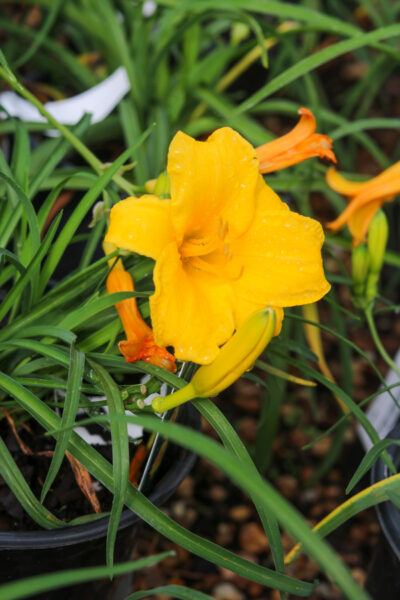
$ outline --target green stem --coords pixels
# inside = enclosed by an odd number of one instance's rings
[[[365,309],[365,314],[368,326],[369,326],[370,332],[376,347],[381,356],[391,369],[400,377],[400,370],[398,367],[388,354],[382,344],[377,331],[373,317],[371,308]]]
[[[42,103],[19,82],[11,71],[9,71],[0,66],[0,76],[9,84],[12,89],[23,97],[36,107],[39,112],[48,122],[51,125],[61,133],[61,134],[100,176],[104,171],[103,163],[88,149],[86,145],[81,142],[67,127],[56,120],[46,109]],[[130,195],[134,195],[134,186],[118,174],[114,174],[113,179],[118,186]]]

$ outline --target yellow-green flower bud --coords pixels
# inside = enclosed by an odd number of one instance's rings
[[[232,25],[231,30],[231,41],[232,45],[237,46],[247,38],[248,38],[251,33],[251,28],[245,23],[241,22],[237,22]]]
[[[373,299],[377,295],[379,278],[384,259],[388,236],[388,223],[385,213],[380,209],[375,215],[370,226],[368,234],[369,273],[367,279],[365,296],[368,300]]]
[[[157,196],[161,198],[170,198],[170,180],[168,175],[166,171],[160,174],[157,179],[155,184],[154,193]]]
[[[353,290],[354,296],[363,296],[364,294],[366,280],[368,275],[369,263],[369,255],[367,247],[364,243],[360,243],[353,249],[351,258],[352,262],[352,270]]]
[[[252,314],[249,318],[224,345],[213,363],[201,366],[197,371],[190,382],[183,388],[168,396],[155,398],[152,403],[152,408],[157,412],[164,412],[194,398],[215,396],[234,382],[246,371],[252,368],[255,361],[268,344],[274,335],[276,318],[274,310],[269,307]]]

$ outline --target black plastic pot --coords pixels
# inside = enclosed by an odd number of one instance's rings
[[[399,600],[400,596],[400,510],[390,501],[386,501],[377,505],[376,509],[381,527],[381,531],[371,564],[368,573],[366,588],[374,600]],[[382,459],[378,459],[373,466],[371,474],[371,483],[373,484],[385,479],[391,475],[388,468]],[[398,470],[400,466],[400,446],[393,445],[388,448],[388,452]],[[391,439],[400,440],[400,423],[386,436]]]
[[[87,524],[57,529],[49,531],[45,530],[25,532],[0,532],[0,583],[2,583],[35,575],[75,568],[104,565],[105,561],[105,549],[108,518],[103,518]],[[192,468],[196,459],[194,454],[172,444],[168,445],[161,472],[153,490],[147,495],[155,505],[160,505],[168,499]],[[35,596],[36,600],[89,600],[97,598],[104,600],[120,600],[130,593],[132,580],[130,575],[116,578],[112,581],[108,578],[96,582],[60,589]],[[115,547],[115,564],[120,563],[131,559],[141,519],[128,509],[122,514]],[[200,415],[191,405],[183,405],[179,412],[178,422],[197,430],[200,426]]]

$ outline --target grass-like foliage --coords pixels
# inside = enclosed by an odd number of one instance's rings
[[[122,509],[130,509],[164,536],[206,560],[266,586],[297,597],[309,597],[316,584],[286,575],[280,529],[288,531],[298,545],[288,559],[303,550],[319,564],[321,570],[352,600],[369,599],[323,537],[363,509],[399,495],[399,483],[388,447],[355,398],[354,358],[366,365],[376,384],[386,386],[381,368],[384,364],[400,374],[380,336],[380,317],[395,315],[399,305],[394,292],[399,281],[400,254],[396,205],[384,206],[389,223],[389,245],[382,248],[382,262],[394,270],[386,280],[374,271],[373,285],[360,282],[350,264],[351,237],[346,229],[327,236],[323,251],[326,276],[333,287],[317,308],[287,310],[282,333],[270,343],[247,377],[258,384],[264,396],[255,443],[247,448],[213,399],[194,399],[193,405],[217,432],[218,441],[153,415],[143,400],[166,384],[170,391],[182,388],[192,372],[187,364],[179,376],[147,362],[127,363],[117,350],[124,331],[114,304],[136,297],[141,314],[150,323],[149,297],[154,293],[153,259],[124,252],[124,265],[135,281],[135,292],[106,293],[106,277],[121,255],[117,250],[104,257],[101,245],[108,227],[110,210],[122,197],[145,194],[150,183],[166,170],[168,147],[177,130],[199,138],[222,126],[231,126],[256,147],[274,139],[277,132],[294,124],[300,106],[313,110],[320,132],[332,138],[340,169],[360,183],[400,160],[399,119],[393,114],[390,82],[400,62],[398,13],[398,2],[303,1],[294,3],[259,0],[159,0],[149,16],[149,3],[121,0],[17,1],[2,3],[0,73],[5,90],[13,91],[36,107],[45,122],[24,121],[5,114],[0,123],[0,418],[18,431],[27,421],[47,441],[54,437],[53,453],[39,498],[32,492],[5,441],[0,437],[0,474],[31,519],[44,529],[73,526],[46,508],[48,498],[67,451],[112,494],[105,566],[1,585],[0,598],[22,598],[49,589],[149,566],[167,557],[163,554],[125,566],[113,566],[114,545]],[[128,481],[132,442],[127,433],[128,420],[197,453],[218,467],[253,500],[270,545],[274,569],[252,562],[182,527],[159,509]],[[316,422],[309,447],[329,434],[333,442],[313,474],[313,481],[324,478],[339,457],[347,429],[360,423],[373,445],[348,484],[351,491],[380,455],[393,474],[378,493],[373,486],[357,494],[312,531],[304,516],[267,481],[283,403],[293,400],[300,384]],[[335,219],[347,204],[325,181],[326,165],[314,158],[267,177],[266,181],[299,213],[325,222]],[[89,113],[73,126],[62,125],[46,110],[46,102],[74,96],[97,84],[121,65],[126,71],[131,90],[105,120],[92,124]],[[74,432],[78,413],[111,432],[112,461],[108,460]],[[179,598],[210,598],[199,591],[168,585],[129,596],[132,600],[163,593]],[[338,418],[327,430],[318,425],[318,396],[320,392]],[[353,332],[363,329],[370,335],[376,350],[374,357],[352,339]],[[322,344],[327,342],[338,368],[333,377]],[[396,405],[397,383],[387,388]],[[139,384],[142,374],[150,377],[145,386]],[[144,414],[126,417],[126,409]],[[93,515],[83,515],[79,522],[91,521]]]

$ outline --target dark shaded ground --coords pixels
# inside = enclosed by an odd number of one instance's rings
[[[344,490],[364,454],[352,423],[346,431],[341,451],[333,466],[321,480],[310,484],[310,480],[331,446],[334,437],[328,436],[308,450],[302,450],[303,446],[334,423],[340,414],[334,398],[320,385],[317,391],[317,417],[304,388],[290,385],[287,397],[281,408],[279,432],[274,444],[273,460],[266,476],[283,495],[295,505],[311,524],[317,523],[347,498]],[[192,531],[216,542],[250,560],[269,567],[273,566],[268,544],[251,501],[216,469],[204,460],[199,459],[192,473],[181,485],[165,509],[170,516]],[[137,574],[134,590],[146,589],[165,584],[181,584],[207,593],[217,600],[278,600],[279,594],[218,567],[188,553],[156,534],[144,525],[136,551],[136,557],[174,548],[178,554],[155,567]],[[355,579],[362,585],[365,581],[379,534],[379,527],[374,508],[361,513],[330,535],[329,541],[350,569]],[[263,393],[257,385],[247,381],[241,381],[231,390],[232,400],[226,397],[218,403],[249,448],[254,443]],[[339,600],[343,596],[320,572],[314,561],[302,554],[287,570],[287,574],[306,580],[319,581],[311,600]],[[354,358],[354,400],[359,401],[377,390],[378,382],[369,365],[361,358]],[[383,316],[379,321],[382,338],[389,352],[394,352],[400,331],[400,316],[393,320]],[[359,344],[384,374],[387,368],[378,356],[365,330],[357,330],[352,333],[353,341]],[[326,338],[328,354],[333,372],[338,375],[339,365],[334,342]],[[289,551],[294,544],[287,534],[283,532],[282,539],[285,552]],[[353,493],[369,485],[369,475],[362,480]],[[203,423],[203,430],[212,435],[209,427]],[[167,596],[153,596],[158,600],[162,600]]]

